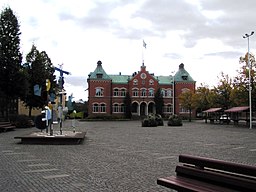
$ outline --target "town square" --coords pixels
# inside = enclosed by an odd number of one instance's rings
[[[90,191],[168,191],[172,191],[164,187],[157,185],[157,178],[175,175],[175,167],[178,162],[178,155],[183,154],[187,154],[215,158],[232,162],[251,165],[255,165],[256,151],[255,139],[256,135],[255,129],[249,129],[242,125],[237,126],[231,125],[223,125],[206,123],[201,121],[184,122],[183,126],[173,127],[167,125],[155,127],[142,127],[140,121],[128,121],[92,122],[76,121],[76,131],[86,131],[86,136],[83,143],[79,145],[32,145],[20,144],[20,141],[13,137],[40,130],[33,128],[29,128],[19,129],[0,134],[0,139],[1,143],[0,150],[1,167],[0,178],[0,191],[10,191],[14,192],[25,191],[51,191],[58,192],[65,191],[69,192]],[[71,131],[71,120],[66,120],[63,127],[64,131]],[[58,127],[55,128],[58,132]]]
[[[79,0],[75,1],[43,0],[2,0],[0,14],[0,191],[7,192],[138,192],[162,191],[195,192],[256,192],[256,76],[255,11],[256,1],[228,0],[223,1],[187,0],[141,0],[135,1],[113,0]]]

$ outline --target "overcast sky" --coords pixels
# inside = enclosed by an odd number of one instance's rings
[[[75,100],[87,100],[87,78],[89,73],[94,71],[98,60],[102,61],[103,67],[108,74],[119,74],[130,75],[134,72],[140,70],[143,56],[148,71],[157,75],[171,75],[173,71],[177,71],[180,63],[184,63],[185,68],[196,81],[198,86],[202,83],[216,87],[221,71],[233,78],[240,67],[239,58],[247,52],[247,40],[242,38],[243,35],[256,29],[255,21],[256,15],[256,0],[250,0],[121,0],[15,0],[0,0],[0,6],[2,10],[8,6],[12,9],[20,22],[21,38],[21,48],[24,58],[34,43],[40,51],[46,51],[55,66],[63,63],[63,70],[70,71],[72,75],[66,76],[65,87],[69,96],[72,92]],[[253,54],[256,47],[256,34],[250,38],[250,49]],[[147,48],[143,50],[143,39],[147,44]]]

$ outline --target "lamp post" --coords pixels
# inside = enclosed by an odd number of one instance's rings
[[[173,73],[172,78],[173,89],[173,93],[172,97],[173,95],[172,100],[173,114],[174,116],[175,112],[175,84],[174,80],[175,82],[174,76],[175,78],[175,70],[174,72],[173,70],[172,75]]]
[[[249,126],[251,130],[252,128],[252,106],[251,91],[251,65],[249,56],[250,52],[250,48],[249,43],[250,36],[251,36],[255,33],[254,32],[253,30],[250,35],[247,34],[244,35],[243,38],[247,38],[248,40],[248,48],[247,61],[249,69],[249,114],[250,112],[249,117]]]

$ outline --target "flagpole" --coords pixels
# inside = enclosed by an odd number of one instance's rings
[[[146,45],[147,45],[144,40],[143,38],[143,42],[142,53],[142,66],[144,66],[144,49],[146,49]]]
[[[142,66],[144,66],[144,50],[143,45],[141,49],[142,55]]]

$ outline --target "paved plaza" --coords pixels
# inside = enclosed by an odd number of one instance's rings
[[[4,133],[0,133],[0,192],[7,192],[88,192],[131,192],[172,191],[156,184],[157,178],[169,176],[175,174],[174,170],[177,163],[179,154],[188,154],[197,155],[253,165],[256,165],[256,128],[251,130],[245,127],[239,127],[231,125],[206,124],[202,121],[189,122],[185,122],[182,127],[168,127],[165,121],[165,126],[157,127],[141,127],[141,121],[96,122],[82,122],[76,121],[77,131],[87,131],[87,135],[82,145],[29,145],[19,144],[19,140],[13,138],[25,134],[39,130],[35,128],[17,129],[14,131]],[[71,120],[64,121],[64,130],[71,130]],[[54,130],[59,130],[55,124]]]

